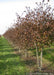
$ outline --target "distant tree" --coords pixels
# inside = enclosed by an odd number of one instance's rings
[[[1,34],[0,36],[1,38]]]
[[[15,28],[9,28],[4,34],[3,36],[10,42],[13,42],[11,43],[16,44],[16,35],[17,33]]]

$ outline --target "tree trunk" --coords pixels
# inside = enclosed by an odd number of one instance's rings
[[[20,49],[19,47],[19,54],[21,50]]]
[[[41,62],[40,60],[40,66],[42,70],[42,49],[41,51],[41,60],[40,58]]]
[[[37,43],[36,45],[36,52],[37,62],[37,66],[39,69],[39,63],[38,52]]]
[[[42,67],[42,51],[41,49],[40,57],[39,61],[40,59],[40,63],[39,68],[40,66],[39,70],[41,71]]]
[[[28,57],[28,53],[26,48],[25,51],[25,58]]]

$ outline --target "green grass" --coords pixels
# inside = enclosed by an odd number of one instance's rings
[[[54,70],[54,45],[53,43],[50,47],[46,48],[43,49],[43,64],[45,64],[46,65],[48,69]],[[33,52],[32,53],[35,57],[36,55],[36,49],[31,49],[29,50]]]
[[[14,50],[8,42],[4,37],[1,37],[0,40],[0,75],[25,75],[25,72],[28,70],[25,66],[24,61],[23,63],[19,55],[14,54]]]
[[[33,72],[35,71],[34,68],[37,68],[35,67],[36,66],[36,59],[35,62],[29,58],[29,60],[22,59],[21,56],[18,54],[13,53],[15,52],[14,49],[12,48],[8,41],[3,37],[0,38],[0,75],[27,75],[24,73],[29,72],[30,70]],[[54,45],[51,46],[51,47],[48,48],[45,48],[43,49],[43,64],[47,65],[47,67],[48,69],[54,69]],[[35,49],[30,49],[28,52],[30,51],[31,52],[31,56],[34,55],[35,58],[36,58],[36,53],[35,52],[37,51]],[[16,52],[18,52],[16,51]],[[30,66],[30,65],[32,65]],[[29,67],[27,68],[27,67]],[[32,67],[30,68],[30,67]],[[22,53],[21,53],[22,54]]]

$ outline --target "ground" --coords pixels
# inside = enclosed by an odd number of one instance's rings
[[[21,62],[23,61],[19,58],[21,57],[19,56],[15,54],[14,55],[14,50],[10,45],[6,39],[2,37],[1,39],[0,37],[0,75],[24,75],[26,70],[27,70],[25,66],[24,62]]]
[[[36,72],[37,71],[36,66],[36,62],[35,49],[31,49],[27,52],[29,53],[30,51],[31,54],[32,55],[27,58],[24,58],[24,55],[22,58],[22,52],[20,53],[18,53],[18,50],[13,48],[7,40],[3,37],[1,37],[0,40],[0,75],[26,75],[26,73],[31,72]],[[53,45],[49,48],[45,48],[43,51],[43,70],[41,71],[46,72],[54,72],[54,45]]]

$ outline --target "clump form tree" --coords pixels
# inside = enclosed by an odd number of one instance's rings
[[[20,48],[24,48],[27,49],[32,47],[36,47],[36,51],[37,63],[38,68],[41,70],[42,66],[42,60],[43,48],[49,46],[50,46],[51,43],[54,42],[54,37],[53,39],[54,35],[54,17],[53,12],[54,10],[50,7],[52,6],[47,5],[49,4],[47,2],[46,4],[42,2],[43,3],[40,2],[39,4],[37,3],[36,2],[37,8],[34,8],[34,10],[30,9],[30,7],[27,7],[27,9],[26,14],[24,18],[18,18],[17,24],[16,25],[18,26],[18,30],[19,30],[17,35],[18,39],[18,44]],[[18,24],[18,21],[20,21],[20,24]],[[40,56],[40,60],[39,58]]]

